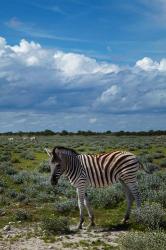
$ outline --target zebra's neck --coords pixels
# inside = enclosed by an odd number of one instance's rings
[[[68,178],[71,183],[71,184],[75,184],[78,178],[79,178],[82,171],[82,167],[78,158],[78,156],[74,155],[65,155],[65,162],[66,167],[64,173],[67,178]]]

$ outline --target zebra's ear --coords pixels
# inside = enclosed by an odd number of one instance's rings
[[[45,148],[44,149],[48,155],[50,158],[52,154],[52,151],[49,149]]]

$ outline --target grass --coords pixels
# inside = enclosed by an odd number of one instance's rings
[[[151,203],[156,202],[160,204],[166,208],[164,201],[166,196],[164,192],[166,188],[165,182],[166,170],[165,164],[166,160],[166,136],[162,136],[159,140],[157,136],[126,136],[118,137],[109,135],[89,136],[62,136],[58,135],[54,136],[39,136],[39,143],[24,143],[18,138],[14,139],[13,145],[4,139],[0,141],[0,159],[1,190],[0,209],[3,208],[6,214],[0,217],[0,228],[4,227],[8,222],[16,220],[16,214],[20,211],[24,211],[22,221],[22,225],[33,223],[42,223],[44,219],[53,216],[56,218],[65,214],[69,220],[71,224],[77,225],[79,218],[79,213],[77,208],[72,201],[76,200],[76,192],[64,178],[54,192],[48,181],[50,175],[45,171],[39,171],[41,163],[48,159],[47,155],[44,151],[45,146],[51,148],[56,145],[61,145],[67,147],[73,148],[81,153],[90,153],[97,154],[101,152],[106,152],[118,150],[130,151],[136,155],[144,157],[148,155],[152,164],[156,164],[159,168],[159,172],[154,173],[151,178],[143,173],[139,174],[139,181],[143,200]],[[121,221],[124,215],[126,207],[126,203],[124,197],[119,189],[114,188],[110,191],[106,189],[103,193],[101,191],[101,197],[106,201],[105,206],[99,205],[98,199],[101,201],[98,189],[90,191],[91,202],[93,205],[97,226],[111,230],[135,230],[139,231],[146,230],[135,221],[131,221],[126,227],[122,226]],[[11,168],[7,175],[1,168],[1,165],[8,160]],[[34,157],[28,156],[32,159],[25,159],[23,152],[32,152]],[[112,194],[115,197],[112,204],[111,198],[108,204],[108,195]],[[31,215],[31,219],[24,220],[26,213]],[[88,224],[88,217],[86,212],[85,226]],[[12,175],[12,168],[16,173]],[[111,249],[106,246],[102,249]],[[93,245],[94,249],[98,246]],[[19,216],[23,215],[20,212]]]

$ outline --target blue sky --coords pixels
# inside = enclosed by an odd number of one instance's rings
[[[0,131],[39,130],[47,129],[58,130],[66,129],[71,131],[88,129],[100,131],[107,130],[134,130],[165,129],[166,113],[166,6],[166,0],[125,0],[47,0],[2,0],[0,4],[0,72]]]

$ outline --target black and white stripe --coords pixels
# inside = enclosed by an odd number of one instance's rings
[[[91,208],[90,207],[86,191],[87,186],[100,187],[105,187],[113,184],[120,180],[123,185],[127,200],[127,209],[124,220],[125,221],[129,219],[130,212],[133,199],[135,199],[137,207],[140,208],[140,198],[137,185],[137,177],[136,179],[137,172],[141,166],[136,156],[129,152],[117,151],[103,154],[95,155],[78,154],[76,151],[62,147],[55,147],[52,152],[52,155],[50,163],[52,169],[51,174],[51,184],[57,184],[58,180],[62,174],[66,175],[73,186],[77,188],[78,199],[78,203],[80,211],[80,219],[79,228],[82,228],[82,224],[84,220],[83,215],[83,208],[85,204],[91,221],[90,225],[94,225],[94,216]]]

